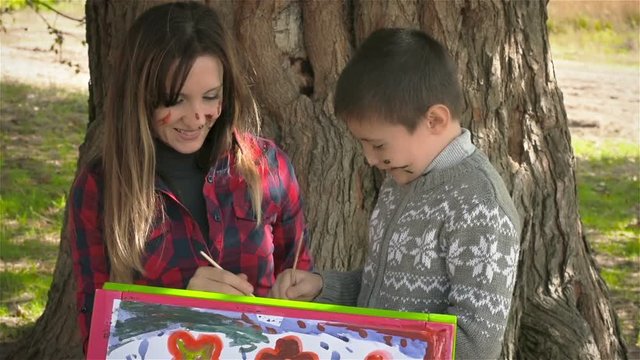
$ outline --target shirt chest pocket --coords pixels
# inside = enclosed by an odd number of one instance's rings
[[[232,192],[232,205],[235,217],[240,220],[257,223],[257,213],[251,200],[251,192],[249,187],[244,179],[237,178],[229,181],[230,185],[228,191]],[[261,212],[261,224],[273,224],[277,219],[279,211],[279,203],[281,199],[280,192],[274,184],[268,184],[262,183],[262,189]],[[263,176],[263,182],[266,180]]]
[[[155,253],[163,243],[166,237],[171,233],[172,229],[171,219],[167,215],[162,213],[157,213],[151,227],[151,230],[147,238],[145,246],[145,250],[147,254]]]
[[[178,224],[174,224],[166,215],[163,219],[159,217],[156,221],[145,245],[145,255],[143,258],[143,265],[145,269],[145,273],[144,277],[151,283],[155,283],[165,276],[166,272],[175,267],[176,257],[176,251],[174,241],[174,236],[173,232],[181,229],[175,229]],[[181,284],[171,284],[175,286]]]
[[[236,235],[234,236],[225,236],[225,243],[239,245],[243,256],[271,257],[274,249],[273,227],[277,219],[278,210],[276,205],[263,199],[262,206],[262,213],[259,223],[251,202],[245,192],[236,192],[234,195],[233,207],[234,217],[233,216],[234,225],[230,224],[225,231],[225,235]]]

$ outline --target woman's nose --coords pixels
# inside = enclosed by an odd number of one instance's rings
[[[191,109],[193,113],[188,117],[191,119],[192,123],[198,126],[204,125],[206,121],[206,115],[204,112],[204,106],[201,104],[197,104],[197,103],[192,105]]]

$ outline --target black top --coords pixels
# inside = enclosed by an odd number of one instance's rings
[[[161,141],[156,141],[156,172],[177,196],[182,203],[189,211],[198,224],[205,240],[208,241],[208,226],[206,206],[204,196],[202,192],[206,173],[206,171],[201,169],[197,164],[196,159],[196,153],[190,154],[184,154],[180,153]]]

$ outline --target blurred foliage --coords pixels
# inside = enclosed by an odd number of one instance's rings
[[[55,5],[60,1],[56,0],[3,0],[2,5],[2,12],[8,12],[23,9],[27,7],[32,7],[37,10],[48,7],[50,7]]]
[[[553,57],[557,59],[575,60],[631,66],[640,66],[640,38],[638,34],[640,30],[640,1],[566,1],[552,0],[548,5],[549,16],[547,22],[547,26]]]

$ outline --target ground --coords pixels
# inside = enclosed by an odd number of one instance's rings
[[[600,144],[608,141],[640,144],[640,68],[598,65],[573,61],[553,61],[558,84],[562,91],[572,139],[589,140]],[[636,339],[636,343],[627,340],[630,359],[640,359],[640,349],[637,342],[639,338],[638,331],[640,311],[638,307],[640,290],[640,266],[637,258],[631,263],[626,259],[594,251],[594,257],[599,268],[629,268],[629,278],[622,281],[634,285],[630,286],[632,295],[623,295],[612,288],[611,299],[627,339]],[[614,240],[586,230],[586,235],[593,248],[598,242],[610,242]],[[636,178],[640,173],[637,164],[630,164],[634,169]],[[636,205],[636,223],[640,217],[640,205]],[[577,159],[577,166],[581,166],[581,159]],[[640,204],[640,199],[635,200]]]
[[[562,91],[572,137],[593,140],[613,139],[624,140],[636,143],[640,141],[640,69],[636,68],[594,64],[571,61],[565,61],[555,60],[554,66],[558,84]]]
[[[640,143],[640,68],[599,65],[573,61],[554,61],[554,68],[558,83],[563,93],[572,139],[582,139],[600,142],[606,139],[636,143]],[[13,19],[2,17],[6,32],[0,32],[0,74],[4,80],[14,80],[24,83],[87,91],[89,76],[87,57],[87,46],[83,45],[84,35],[84,26],[58,16],[48,15],[47,17],[51,23],[65,28],[65,39],[57,55],[49,51],[53,38],[42,21],[25,21],[26,17],[33,20],[33,14],[17,13]],[[627,333],[638,333],[637,324],[638,308],[634,302],[616,299],[614,292],[613,302],[625,328]],[[605,254],[595,253],[595,258],[600,267],[609,266],[617,260]],[[630,347],[630,358],[640,357],[640,351],[634,347]],[[30,24],[27,32],[24,27],[25,22]],[[634,277],[638,277],[638,271],[635,271]],[[67,63],[60,63],[61,59]]]

